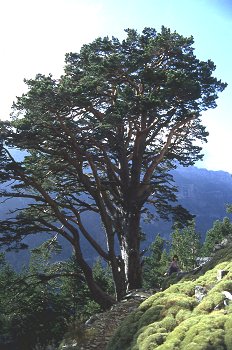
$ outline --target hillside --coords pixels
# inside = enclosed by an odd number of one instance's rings
[[[175,275],[167,278],[164,284],[170,288],[163,286],[163,291],[151,295],[151,291],[133,291],[122,301],[106,312],[94,315],[84,326],[76,325],[68,332],[60,345],[59,350],[67,349],[131,350],[232,350],[232,344],[231,328],[232,322],[232,305],[222,292],[232,292],[232,283],[231,279],[232,271],[232,245],[231,245],[216,252],[212,259],[196,273],[190,273],[181,279]],[[222,269],[230,272],[219,281],[217,277],[218,273]]]
[[[232,350],[232,337],[231,333],[232,321],[232,301],[227,298],[232,292],[232,244],[225,248],[218,251],[210,262],[197,274],[190,274],[177,283],[173,283],[170,287],[163,291],[157,293],[147,299],[133,312],[123,321],[108,344],[107,350],[208,350]],[[228,272],[220,281],[217,277],[219,270],[224,270]]]

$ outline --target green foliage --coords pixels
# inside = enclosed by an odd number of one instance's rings
[[[171,243],[171,255],[177,255],[179,259],[179,263],[182,270],[186,271],[190,271],[196,267],[196,258],[200,256],[201,247],[200,240],[200,235],[196,231],[195,226],[194,220],[181,230],[177,225],[171,235],[172,240]]]
[[[76,350],[83,349],[85,345],[89,338],[90,337],[94,335],[94,330],[90,329],[86,329],[85,325],[81,322],[79,320],[75,320],[69,324],[66,332],[64,338],[60,344],[58,349],[61,350],[63,349],[68,350]]]
[[[71,257],[68,261],[65,262],[64,270],[59,279],[60,287],[60,293],[63,301],[68,305],[69,313],[69,324],[75,323],[77,320],[82,322],[88,318],[93,314],[101,310],[98,304],[92,300],[88,287],[86,283],[83,275],[75,259],[75,257]]]
[[[225,322],[224,329],[225,327],[225,344],[227,348],[228,349],[232,349],[232,339],[231,335],[232,323],[232,317],[230,318],[228,318]],[[232,311],[230,308],[230,312]]]
[[[211,254],[216,244],[220,243],[222,240],[230,235],[232,235],[232,224],[229,218],[225,217],[222,221],[218,220],[214,222],[213,227],[209,230],[207,231],[206,236],[206,237],[203,248],[204,255],[207,256]]]
[[[6,261],[3,253],[0,253],[0,338],[4,338],[9,341],[10,339],[11,341],[11,336],[9,328],[10,328],[10,320],[8,316],[8,311],[11,306],[11,302],[12,296],[8,288],[13,285],[17,278],[17,274],[15,272]]]
[[[143,302],[134,313],[130,317],[125,319],[112,338],[106,350],[193,350],[207,350],[205,349],[218,350],[231,349],[231,336],[232,314],[231,301],[228,307],[224,303],[224,298],[222,291],[227,291],[232,293],[232,246],[230,245],[221,251],[221,254],[216,254],[209,265],[205,267],[204,272],[199,272],[198,275],[187,275],[181,282],[174,284],[164,291],[155,294]],[[207,289],[207,293],[200,303],[197,301],[194,294],[196,285],[201,285]],[[230,272],[219,281],[217,279],[217,271],[220,269],[225,269]],[[130,331],[130,321],[134,319],[133,328],[133,332]],[[124,337],[121,338],[121,333],[123,329]]]
[[[161,285],[168,267],[168,254],[164,248],[165,244],[165,240],[159,235],[157,235],[155,240],[148,249],[148,256],[144,257],[143,272],[143,288],[160,288]]]
[[[68,339],[73,330],[78,330],[76,337],[82,338],[81,324],[94,313],[101,311],[99,305],[93,301],[90,294],[83,275],[74,257],[72,257],[66,262],[62,262],[56,261],[60,251],[60,246],[57,240],[57,236],[43,243],[44,244],[32,250],[29,267],[24,269],[21,273],[16,273],[6,262],[2,253],[0,257],[0,336],[18,346],[19,350],[45,349],[50,344],[55,347],[61,341],[64,336]],[[93,269],[97,281],[103,288],[106,292],[112,292],[112,280],[109,269],[103,268],[101,262],[98,260]]]
[[[9,335],[9,339],[16,344],[20,350],[30,350],[37,345],[45,346],[51,343],[59,341],[64,333],[66,326],[66,321],[69,316],[68,304],[64,303],[59,292],[59,283],[50,276],[58,272],[58,266],[51,263],[50,259],[54,256],[54,251],[58,244],[52,239],[43,244],[38,248],[33,250],[30,266],[19,273],[13,272],[9,273],[9,267],[7,268],[9,277],[3,283],[3,298],[1,298],[4,308],[3,314],[7,320],[4,324]],[[1,271],[2,274],[6,273],[6,268]]]
[[[105,292],[109,292],[108,293],[113,295],[114,293],[114,287],[112,275],[111,271],[108,265],[104,267],[103,268],[102,259],[98,258],[93,266],[93,273],[95,280],[102,288]]]

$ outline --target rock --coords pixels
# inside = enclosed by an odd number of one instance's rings
[[[213,249],[213,253],[214,252],[221,249],[223,246],[220,244],[216,244]]]
[[[220,281],[223,277],[227,275],[229,271],[227,270],[218,270],[217,273],[217,280]]]
[[[87,326],[88,326],[92,324],[97,320],[98,320],[99,317],[98,314],[96,314],[92,316],[85,322],[86,327]]]
[[[159,290],[152,290],[139,289],[128,292],[124,298],[123,297],[123,301],[124,301],[132,299],[137,299],[142,301],[146,299],[152,295]]]
[[[231,241],[232,243],[232,235],[228,235],[227,237],[223,238],[223,240],[219,243],[214,246],[213,252],[214,252],[221,249],[226,247],[229,243],[230,244]]]
[[[211,258],[212,257],[197,257],[196,260],[197,266],[200,267],[207,263]]]
[[[207,295],[207,291],[205,287],[200,286],[196,286],[195,289],[195,297],[199,303],[200,302],[201,302],[203,298]]]
[[[225,297],[231,301],[232,299],[232,294],[231,293],[227,291],[223,291],[222,294],[226,296]]]

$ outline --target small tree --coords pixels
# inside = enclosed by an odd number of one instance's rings
[[[11,338],[10,325],[9,309],[11,308],[12,295],[9,291],[9,286],[17,280],[17,275],[15,271],[13,269],[7,262],[3,253],[0,253],[0,348],[4,346],[4,341],[8,342],[12,340]]]
[[[223,239],[223,238],[227,237],[232,234],[232,224],[229,218],[225,217],[223,221],[217,220],[214,222],[213,227],[209,230],[208,230],[206,234],[206,238],[203,247],[203,252],[205,256],[207,256],[211,254],[216,244],[220,243]]]
[[[200,234],[196,232],[195,226],[195,222],[192,221],[185,227],[181,229],[178,226],[174,227],[174,230],[171,235],[172,240],[171,241],[171,255],[177,254],[179,260],[180,266],[183,270],[188,271],[194,269],[196,266],[196,258],[200,256],[201,248],[200,238]]]
[[[12,184],[11,188],[1,190],[1,196],[9,198],[28,198],[28,207],[22,213],[0,223],[1,242],[19,245],[23,237],[33,233],[56,232],[63,236],[73,247],[77,261],[84,274],[94,300],[104,308],[110,307],[115,301],[95,280],[90,266],[83,253],[81,235],[85,238],[101,257],[110,265],[114,282],[116,298],[120,300],[128,290],[141,287],[142,277],[140,246],[141,240],[140,229],[142,212],[147,203],[151,203],[150,210],[167,219],[171,214],[186,217],[181,210],[174,210],[172,203],[176,198],[170,170],[175,168],[178,163],[187,166],[202,158],[199,142],[205,142],[208,134],[201,122],[201,112],[216,107],[217,94],[227,86],[212,75],[216,65],[211,61],[199,61],[194,54],[193,38],[183,36],[162,26],[160,34],[154,28],[145,28],[141,34],[131,29],[126,30],[126,38],[120,42],[117,38],[99,38],[82,48],[80,52],[67,54],[64,74],[57,80],[52,77],[39,74],[34,79],[26,80],[28,92],[18,98],[14,105],[13,122],[1,124],[1,138],[2,142],[0,180]],[[102,224],[102,232],[96,238],[87,225],[85,219],[87,215],[97,215]],[[12,156],[9,147],[16,147],[27,152],[27,156],[19,163]],[[99,238],[105,236],[105,245]]]
[[[20,272],[16,273],[5,260],[2,253],[0,256],[0,348],[4,346],[1,342],[2,339],[12,342],[12,348],[16,343],[18,348],[24,350],[30,350],[40,346],[44,348],[49,344],[58,344],[68,327],[68,324],[74,323],[76,319],[80,322],[84,320],[95,312],[100,311],[99,305],[93,302],[83,275],[80,269],[77,265],[75,259],[71,258],[66,262],[54,261],[60,251],[60,245],[57,243],[56,236],[36,248],[32,250],[29,266]],[[107,289],[108,275],[98,262],[94,268],[94,273],[96,273],[99,282],[104,281]]]
[[[31,260],[29,266],[19,273],[15,273],[13,278],[4,285],[4,290],[5,296],[10,300],[5,309],[5,313],[8,320],[8,331],[12,339],[19,349],[30,350],[39,344],[44,347],[50,343],[57,343],[61,340],[66,328],[67,320],[69,317],[69,305],[60,292],[60,284],[59,277],[61,273],[64,273],[64,267],[57,263],[52,263],[52,259],[60,249],[55,239],[44,242],[40,247],[34,249],[31,254]]]
[[[168,267],[168,256],[167,252],[165,248],[165,241],[158,233],[155,240],[148,249],[148,256],[144,256],[143,272],[144,270],[143,277],[143,288],[160,288],[166,271]]]

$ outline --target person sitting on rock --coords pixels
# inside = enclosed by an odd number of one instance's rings
[[[172,273],[176,273],[180,272],[180,269],[178,264],[178,260],[179,260],[177,255],[174,255],[172,259],[172,261],[170,265],[168,271],[168,273],[169,277]]]

